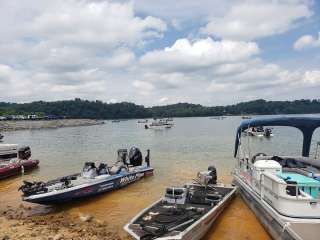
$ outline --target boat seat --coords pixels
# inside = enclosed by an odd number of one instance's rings
[[[187,193],[187,189],[185,188],[180,188],[170,187],[166,189],[165,197],[165,201],[169,203],[184,204],[186,200]]]
[[[221,201],[222,197],[222,195],[218,194],[206,194],[205,198],[205,202],[215,205]]]
[[[295,186],[289,185],[291,186],[287,186],[286,189],[286,193],[291,196],[301,195],[299,194],[301,194],[299,188],[298,188]],[[288,184],[292,184],[297,185],[297,182],[295,181],[286,180],[287,185]],[[298,193],[295,191],[298,190]]]

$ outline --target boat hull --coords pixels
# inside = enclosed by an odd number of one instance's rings
[[[309,235],[313,235],[309,233],[301,238],[298,233],[291,227],[294,226],[298,223],[291,222],[286,219],[282,219],[278,217],[270,211],[267,211],[261,202],[250,192],[245,184],[238,176],[234,175],[234,184],[238,186],[239,192],[241,196],[246,203],[255,214],[266,230],[272,237],[273,239],[290,240],[309,240],[314,239]],[[306,226],[304,227],[308,227],[309,223],[305,223],[301,222]],[[320,227],[319,223],[314,223],[316,224]],[[319,232],[320,234],[320,229]]]
[[[59,193],[51,194],[53,193],[47,193],[29,196],[27,197],[23,197],[23,201],[47,205],[51,205],[60,203],[67,202],[79,199],[86,198],[103,193],[115,190],[123,187],[129,184],[137,181],[147,176],[153,175],[153,168],[149,168],[151,167],[133,173],[123,174],[119,174],[116,176],[109,179],[103,180],[93,184],[71,188],[66,191]]]
[[[40,160],[27,160],[20,163],[11,163],[7,166],[3,168],[0,168],[0,179],[3,179],[11,177],[17,175],[21,174],[26,171],[29,171],[38,167],[39,161]]]
[[[209,212],[208,216],[199,220],[199,222],[194,224],[194,227],[184,234],[182,234],[181,238],[177,238],[177,239],[186,240],[199,240],[203,238],[207,233],[213,224],[220,215],[230,203],[232,200],[235,194],[235,192],[233,192],[219,207],[216,211],[213,211]]]
[[[235,195],[237,189],[235,186],[230,193],[215,207],[186,229],[178,234],[171,236],[166,236],[155,238],[161,240],[199,240],[203,238],[207,233],[215,221],[224,210],[230,203]],[[142,216],[164,199],[160,199],[153,204],[142,211],[133,218],[129,223],[124,226],[124,230],[130,234],[133,237],[138,240],[142,239],[138,233],[133,229],[136,221]]]

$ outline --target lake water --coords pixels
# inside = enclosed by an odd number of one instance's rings
[[[139,147],[145,156],[146,149],[151,149],[151,164],[155,169],[154,176],[145,179],[120,190],[95,197],[88,200],[56,207],[49,207],[34,205],[33,208],[36,213],[67,211],[71,213],[90,213],[99,219],[107,221],[111,225],[123,236],[125,236],[122,226],[137,213],[162,195],[166,186],[171,185],[180,185],[193,179],[198,171],[205,170],[210,164],[217,167],[219,180],[223,182],[231,182],[232,178],[230,174],[235,164],[233,156],[235,133],[237,127],[241,121],[241,117],[228,117],[222,121],[208,118],[178,118],[174,119],[175,126],[171,129],[161,130],[144,129],[144,124],[138,124],[136,119],[114,123],[108,121],[103,125],[54,129],[18,131],[5,133],[5,143],[17,143],[21,145],[29,145],[32,150],[32,158],[40,160],[40,168],[22,177],[13,178],[0,182],[0,208],[9,205],[20,204],[20,194],[16,191],[23,179],[46,180],[81,171],[84,161],[107,162],[111,164],[117,159],[116,150],[122,148]],[[208,234],[206,239],[270,239],[255,217],[238,196]],[[301,134],[294,128],[274,128],[274,137],[270,139],[249,137],[243,138],[243,142],[248,143],[250,152],[256,152],[296,154],[301,154]],[[316,131],[315,139],[320,141],[320,131]]]

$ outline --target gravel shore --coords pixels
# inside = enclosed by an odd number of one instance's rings
[[[55,214],[40,216],[27,216],[30,214],[31,208],[24,206],[22,203],[17,209],[7,206],[6,210],[1,210],[0,215],[0,240],[31,240],[29,239],[38,240],[118,240],[123,239],[116,233],[114,233],[106,223],[95,219],[92,216],[88,215],[73,216],[65,212]]]
[[[100,120],[84,119],[64,119],[62,120],[51,120],[47,121],[43,120],[35,121],[0,121],[0,131],[13,131],[18,130],[37,129],[58,128],[65,127],[86,126],[104,124],[104,121]]]

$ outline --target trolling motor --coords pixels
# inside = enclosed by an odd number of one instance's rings
[[[265,136],[267,137],[271,137],[272,132],[271,128],[266,128],[265,131]]]
[[[208,169],[208,171],[199,172],[198,175],[198,179],[199,183],[205,186],[209,185],[210,184],[216,184],[217,182],[217,172],[215,167],[213,166],[209,166]]]

